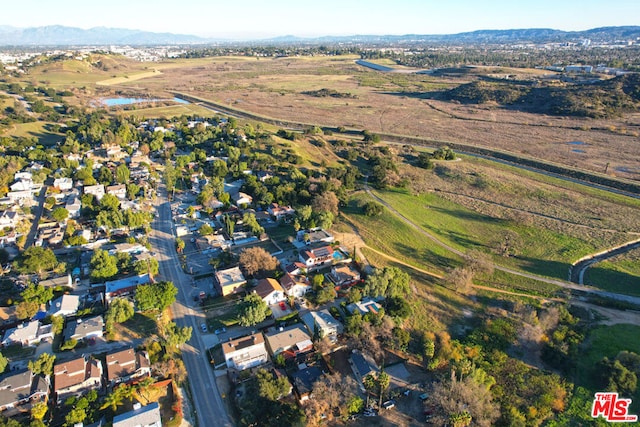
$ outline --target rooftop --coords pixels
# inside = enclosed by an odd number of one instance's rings
[[[264,344],[264,339],[262,333],[254,333],[254,334],[247,336],[237,338],[224,343],[222,344],[223,353],[227,354],[250,347],[256,345]]]

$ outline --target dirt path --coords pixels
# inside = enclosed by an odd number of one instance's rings
[[[583,285],[580,285],[562,280],[549,278],[519,271],[514,269],[494,264],[495,269],[515,275],[555,285],[564,288],[588,293],[601,296],[601,297],[623,301],[640,306],[640,297],[636,297],[617,293],[604,291]],[[417,231],[420,234],[447,250],[464,258],[464,253],[461,251],[452,247],[429,233],[402,214],[387,202],[373,193],[365,178],[364,189],[368,195],[386,207],[391,213],[395,215],[406,224]]]

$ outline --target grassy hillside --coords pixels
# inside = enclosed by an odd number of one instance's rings
[[[640,104],[640,76],[633,74],[629,74],[593,84],[536,87],[528,83],[495,82],[477,81],[461,85],[442,94],[443,99],[456,101],[466,104],[482,104],[491,102],[529,112],[543,114],[598,118],[615,117],[627,112],[637,111]]]

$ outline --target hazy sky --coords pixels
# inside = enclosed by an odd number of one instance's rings
[[[247,38],[286,35],[308,36],[370,34],[447,34],[483,29],[550,28],[565,30],[580,30],[603,26],[640,25],[640,0],[509,0],[292,0],[111,0],[105,1],[83,0],[4,0],[1,9],[0,25],[27,27],[57,24],[85,28],[100,26],[221,37]]]

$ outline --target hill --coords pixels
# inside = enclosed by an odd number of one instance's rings
[[[570,85],[559,87],[544,86],[538,87],[528,83],[492,82],[480,80],[461,85],[442,94],[441,99],[455,101],[465,104],[482,104],[490,102],[528,112],[552,115],[600,118],[616,117],[626,112],[636,111],[640,106],[640,74],[628,74],[610,80],[597,82],[592,84]]]

